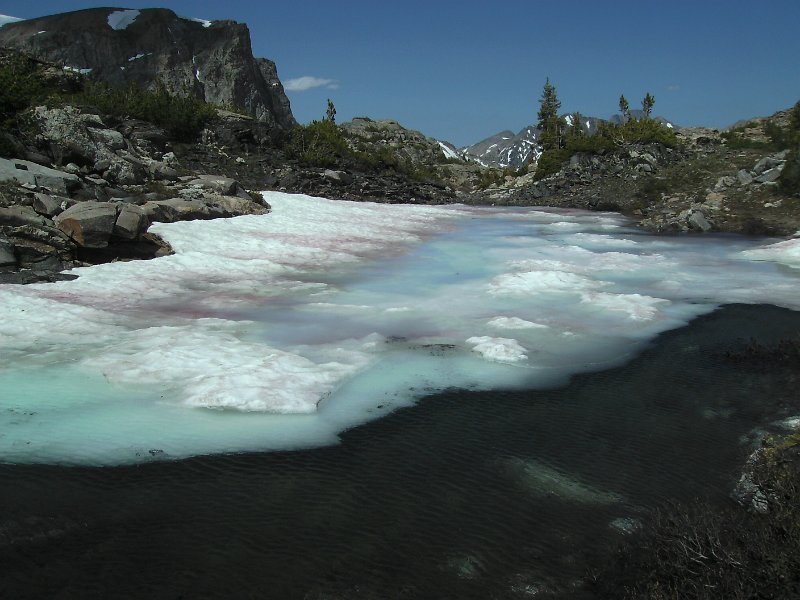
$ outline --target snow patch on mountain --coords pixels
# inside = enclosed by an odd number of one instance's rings
[[[21,21],[22,19],[16,17],[0,14],[0,27],[10,23]]]

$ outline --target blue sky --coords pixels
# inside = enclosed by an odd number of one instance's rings
[[[327,97],[335,102],[339,122],[358,116],[396,119],[403,125],[460,146],[475,142],[506,128],[517,131],[535,121],[542,88],[547,76],[555,85],[564,110],[607,118],[615,111],[622,92],[635,107],[647,91],[656,96],[655,112],[683,125],[727,126],[740,119],[771,114],[800,100],[800,4],[797,0],[661,2],[644,0],[607,3],[576,1],[569,3],[507,0],[499,5],[469,0],[436,2],[431,0],[324,2],[302,0],[291,2],[183,0],[157,3],[126,0],[125,8],[168,7],[185,16],[209,19],[232,19],[249,24],[255,54],[275,60],[283,84],[299,79],[288,93],[296,119],[304,123],[324,115]],[[0,13],[25,18],[111,4],[107,1],[40,0],[25,3],[0,0]]]

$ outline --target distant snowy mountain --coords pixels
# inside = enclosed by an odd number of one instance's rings
[[[541,147],[538,141],[538,131],[535,125],[529,125],[516,134],[508,130],[500,132],[475,144],[461,149],[466,158],[488,167],[519,167],[531,160],[537,160],[541,153]],[[598,123],[602,120],[594,117],[584,117],[581,125],[584,131],[590,135],[596,132]],[[572,114],[562,115],[570,127],[572,124]]]

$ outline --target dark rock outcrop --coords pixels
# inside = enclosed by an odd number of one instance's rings
[[[49,16],[12,23],[0,28],[0,45],[21,50],[40,60],[62,65],[67,69],[85,74],[94,79],[122,85],[133,83],[152,87],[159,80],[171,91],[181,93],[187,90],[210,103],[235,106],[244,109],[258,120],[280,129],[287,129],[296,123],[273,61],[253,58],[248,26],[232,21],[202,21],[180,17],[168,9],[131,10],[108,8],[97,8]]]

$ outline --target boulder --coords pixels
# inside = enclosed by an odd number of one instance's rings
[[[16,266],[17,260],[14,251],[14,247],[9,240],[0,239],[0,268],[12,267]]]
[[[178,171],[164,162],[155,161],[149,165],[149,171],[155,179],[163,181],[177,181],[178,177]]]
[[[56,192],[66,195],[67,191],[75,189],[81,185],[80,179],[75,175],[40,165],[31,161],[21,160],[9,160],[0,158],[0,181],[11,179],[21,184],[37,187],[44,187]]]
[[[343,171],[326,169],[323,174],[323,177],[327,180],[335,184],[342,185],[350,185],[353,181],[353,177],[349,174]]]
[[[113,232],[117,217],[117,209],[115,204],[88,201],[74,205],[55,217],[54,221],[58,227],[80,246],[87,248],[103,248],[107,246],[109,238]]]
[[[28,225],[37,226],[43,226],[48,224],[48,220],[37,213],[33,208],[25,206],[15,205],[5,208],[0,208],[0,225],[12,226],[13,227]]]
[[[752,175],[745,169],[738,170],[738,172],[736,177],[740,185],[748,185],[752,183],[753,179]]]
[[[41,141],[53,144],[58,148],[58,152],[68,155],[72,160],[85,164],[93,164],[99,159],[110,152],[101,145],[102,138],[95,137],[90,133],[105,127],[101,119],[96,115],[82,113],[78,108],[71,106],[49,108],[40,105],[34,109],[34,117],[39,126]]]
[[[735,184],[737,179],[731,176],[724,176],[719,178],[714,187],[714,191],[720,191],[725,189]]]
[[[763,172],[762,174],[754,178],[754,181],[758,183],[769,183],[777,181],[780,176],[782,171],[782,167],[775,167]]]
[[[195,186],[226,196],[236,196],[246,198],[250,197],[238,181],[227,177],[216,175],[200,175],[189,184]]]
[[[752,171],[753,175],[758,176],[771,169],[777,166],[781,161],[776,159],[772,157],[765,157],[758,161],[754,167]]]
[[[690,214],[688,218],[688,223],[691,228],[697,230],[704,232],[711,230],[712,226],[708,221],[703,213],[698,211],[695,211]]]
[[[248,198],[243,198],[231,196],[222,196],[214,199],[216,206],[226,214],[223,216],[257,215],[270,213],[270,209]]]
[[[111,150],[119,150],[125,148],[126,144],[123,135],[119,132],[112,129],[91,127],[87,127],[87,130],[91,136],[95,141]]]
[[[38,213],[44,216],[51,218],[59,214],[75,203],[74,201],[68,198],[50,195],[42,193],[37,193],[34,198],[33,205],[33,209]]]
[[[135,204],[118,203],[118,215],[112,233],[113,236],[124,240],[136,240],[144,233],[149,225],[149,220],[144,208]]]
[[[75,253],[75,245],[61,230],[51,226],[40,226],[26,225],[13,229],[8,235],[8,240],[13,245],[19,268],[28,268],[47,269],[56,271],[70,265]]]
[[[150,201],[146,202],[142,207],[147,218],[152,222],[172,222],[186,220],[208,219],[217,216],[222,216],[222,214],[214,214],[206,203],[200,200],[186,200],[179,198],[173,198],[168,200]]]

